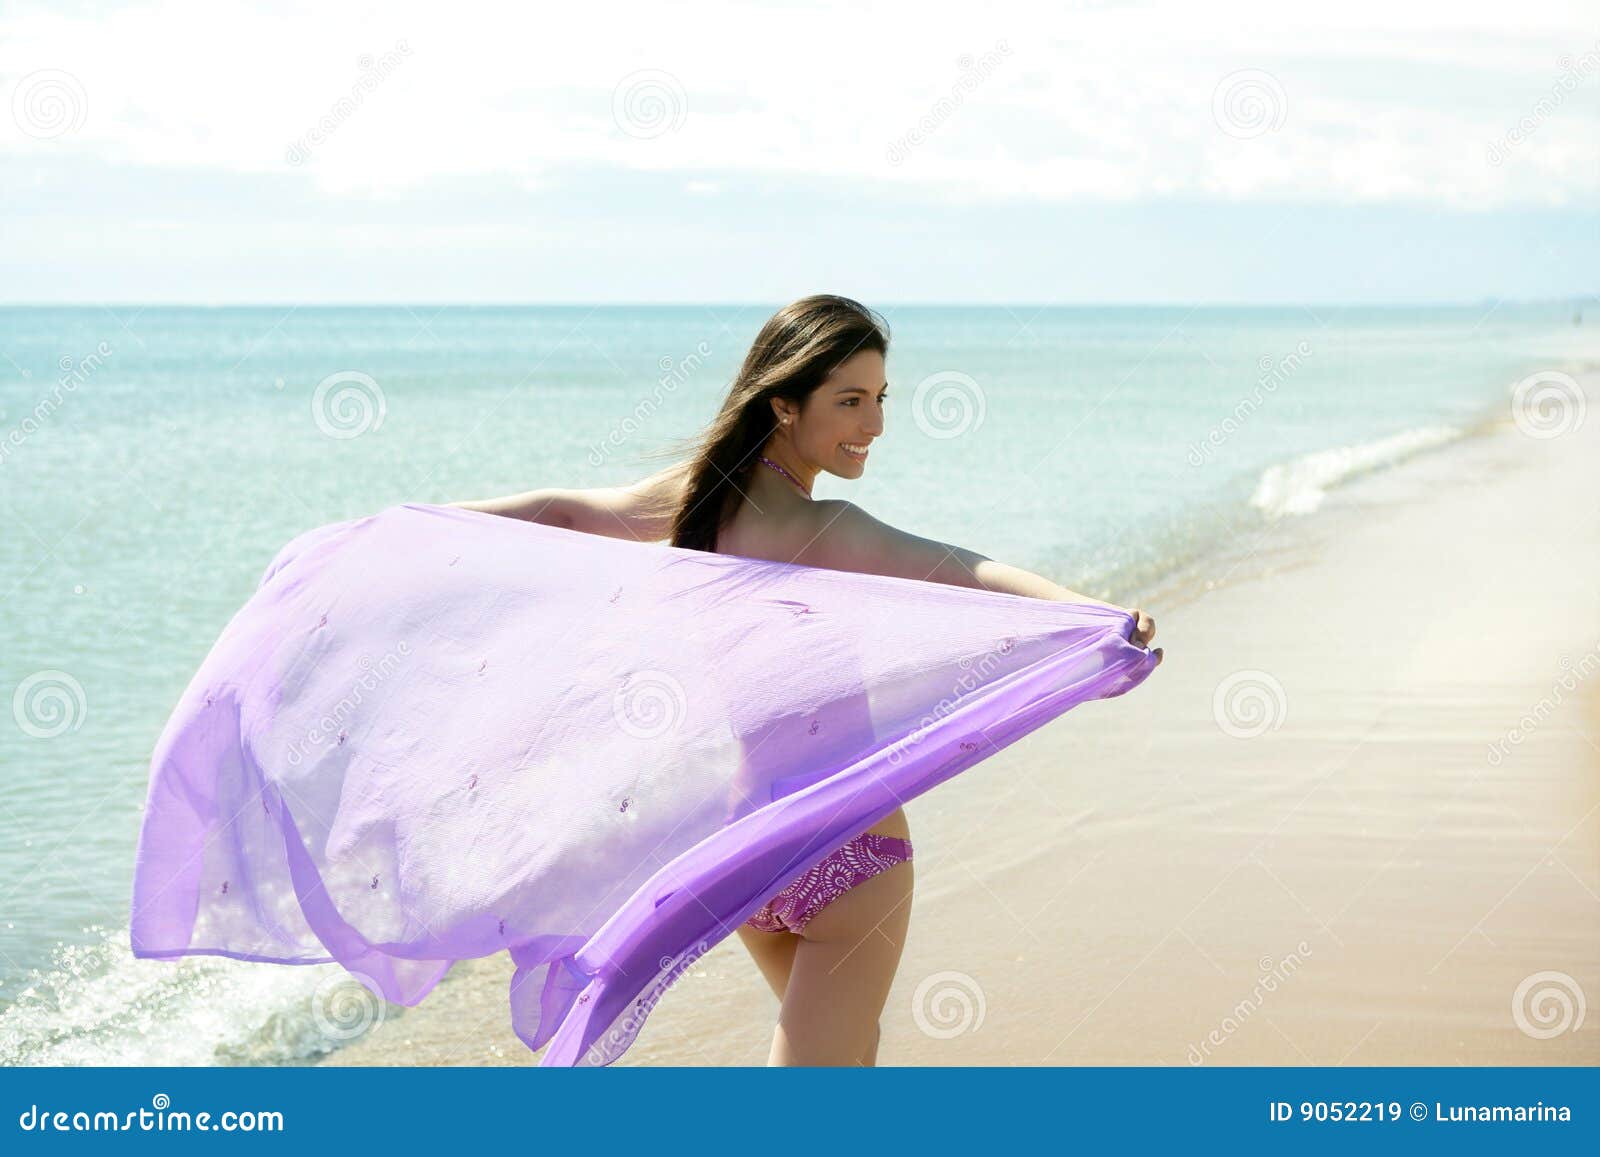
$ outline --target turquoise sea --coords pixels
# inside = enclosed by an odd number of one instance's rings
[[[127,904],[150,751],[180,691],[277,550],[300,531],[407,501],[441,502],[543,487],[631,482],[665,463],[644,455],[708,422],[770,306],[632,307],[116,308],[0,308],[0,583],[6,593],[0,680],[8,710],[0,726],[0,1064],[300,1063],[330,1048],[308,1008],[333,966],[287,968],[209,959],[134,962],[127,953]],[[888,424],[861,482],[821,479],[818,497],[848,497],[889,523],[1030,568],[1085,592],[1132,603],[1178,567],[1196,567],[1266,520],[1316,518],[1326,496],[1355,476],[1446,445],[1507,410],[1517,381],[1600,354],[1600,313],[1584,318],[1575,303],[1484,303],[1440,308],[892,307]]]

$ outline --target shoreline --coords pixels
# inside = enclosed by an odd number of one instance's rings
[[[1600,1061],[1594,1034],[1546,1033],[1547,1000],[1600,994],[1600,687],[1585,656],[1600,670],[1600,515],[1600,415],[1557,439],[1532,439],[1494,415],[1471,435],[1338,484],[1316,515],[1268,523],[1249,551],[1224,548],[1178,569],[1141,603],[1156,609],[1168,661],[1138,694],[1084,706],[906,806],[919,852],[911,935],[883,1016],[880,1064],[1592,1064]],[[675,985],[619,1065],[762,1065],[778,1007],[737,938],[727,937]],[[393,1008],[372,1034],[322,1059],[322,1064],[537,1064],[507,1023],[508,958],[466,961],[418,1008]],[[1600,400],[1600,362],[1574,368],[1588,398]],[[1551,710],[1541,710],[1566,671],[1584,672]],[[1504,740],[1534,711],[1538,722],[1513,744]]]

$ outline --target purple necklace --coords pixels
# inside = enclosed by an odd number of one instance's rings
[[[782,466],[762,455],[758,455],[758,460],[787,478],[810,499],[811,495],[809,490],[792,474]]]

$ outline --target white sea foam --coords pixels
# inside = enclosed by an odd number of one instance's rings
[[[328,1002],[330,992],[356,981],[340,979],[341,965],[329,964],[291,966],[248,963],[210,955],[156,961],[132,957],[127,929],[92,928],[100,937],[86,944],[58,946],[52,964],[6,986],[10,1004],[0,1014],[0,1066],[262,1065],[303,1063],[348,1042],[327,1035],[327,1016],[319,1016],[316,1001]],[[404,1010],[383,1004],[383,1015],[392,1017]]]
[[[1320,507],[1329,489],[1357,475],[1401,461],[1417,453],[1461,438],[1466,433],[1462,428],[1448,425],[1436,425],[1412,429],[1374,441],[1313,452],[1267,468],[1262,474],[1249,503],[1270,516],[1311,513]]]

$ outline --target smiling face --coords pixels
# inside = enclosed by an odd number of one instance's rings
[[[786,407],[781,413],[796,414],[791,423],[793,445],[801,459],[841,478],[854,479],[862,476],[872,442],[884,432],[884,405],[887,394],[885,358],[878,351],[869,349],[859,351],[837,367],[821,385],[809,394],[797,413],[791,403],[781,403]]]

